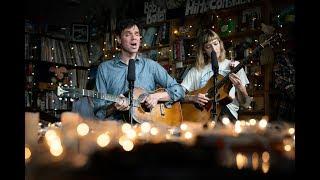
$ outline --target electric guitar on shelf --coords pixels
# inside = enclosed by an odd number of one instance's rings
[[[133,95],[133,114],[132,116],[134,120],[140,123],[146,121],[158,123],[170,126],[179,126],[183,120],[180,102],[175,102],[171,104],[160,102],[152,109],[149,109],[141,102],[150,94],[141,88],[134,88]],[[91,90],[82,89],[59,86],[57,88],[57,95],[61,97],[79,98],[84,96],[110,101],[115,103],[123,101],[119,97],[114,95],[102,93]],[[154,92],[164,91],[164,89],[159,89]],[[129,102],[129,98],[125,98],[126,101]],[[113,104],[109,105],[113,107]]]
[[[236,73],[248,63],[250,58],[255,55],[259,52],[267,45],[279,39],[282,35],[279,33],[273,35],[253,50],[252,54],[251,54],[230,71],[226,76],[219,75],[217,76],[216,87],[217,91],[216,95],[213,85],[213,76],[209,79],[207,83],[204,87],[194,91],[187,93],[190,95],[195,95],[199,93],[203,94],[207,94],[207,97],[211,100],[213,100],[214,95],[218,104],[216,111],[218,117],[220,113],[222,105],[226,105],[232,102],[233,99],[229,96],[229,92],[232,87],[232,83],[229,79],[229,74]],[[184,121],[206,122],[211,120],[212,101],[210,101],[203,106],[193,103],[181,103],[183,118],[184,116]]]

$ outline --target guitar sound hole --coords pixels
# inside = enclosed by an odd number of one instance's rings
[[[151,109],[148,108],[145,104],[146,103],[142,103],[141,106],[142,109],[146,112],[151,112]]]
[[[200,105],[200,104],[196,103],[194,104],[196,108],[202,111],[203,111],[204,108]]]

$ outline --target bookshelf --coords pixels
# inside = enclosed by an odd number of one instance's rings
[[[164,67],[169,73],[170,74],[172,74],[172,66],[171,45],[171,33],[170,35],[172,25],[170,20],[166,20],[166,21],[143,25],[141,34],[142,36],[142,41],[140,49],[142,56],[152,59],[156,61]]]
[[[56,94],[56,90],[57,86],[66,84],[70,86],[81,88],[86,88],[90,69],[95,62],[93,62],[90,56],[90,48],[89,43],[77,42],[71,40],[67,38],[58,37],[53,34],[48,34],[29,32],[25,32],[25,58],[24,62],[25,66],[25,111],[40,112],[40,118],[50,121],[58,121],[62,112],[68,111],[72,111],[72,100],[58,97]]]

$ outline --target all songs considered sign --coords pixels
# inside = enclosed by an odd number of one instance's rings
[[[204,13],[210,10],[216,10],[221,9],[228,8],[240,5],[252,3],[253,2],[258,0],[187,0],[185,11],[185,15],[192,15],[200,13]]]
[[[154,1],[146,2],[144,4],[144,14],[146,14],[147,15],[146,20],[146,24],[149,24],[166,20],[166,16],[167,10],[172,2],[175,2],[179,4],[179,8],[183,8],[184,4],[185,6],[185,16],[189,15],[193,15],[201,13],[204,13],[211,10],[216,10],[233,7],[252,3],[260,0],[186,0],[185,4],[179,0],[167,0],[165,4],[166,5],[161,6],[161,7],[154,3]]]

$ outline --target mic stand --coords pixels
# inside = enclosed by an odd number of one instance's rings
[[[216,96],[217,92],[216,83],[218,75],[218,69],[216,68],[214,68],[213,81],[214,95],[212,101],[211,99],[212,103],[211,116],[213,121],[217,122],[217,103]]]
[[[129,81],[129,107],[130,105],[129,112],[129,117],[131,125],[133,125],[133,115],[132,117],[133,111],[133,93],[134,85],[134,81]]]

